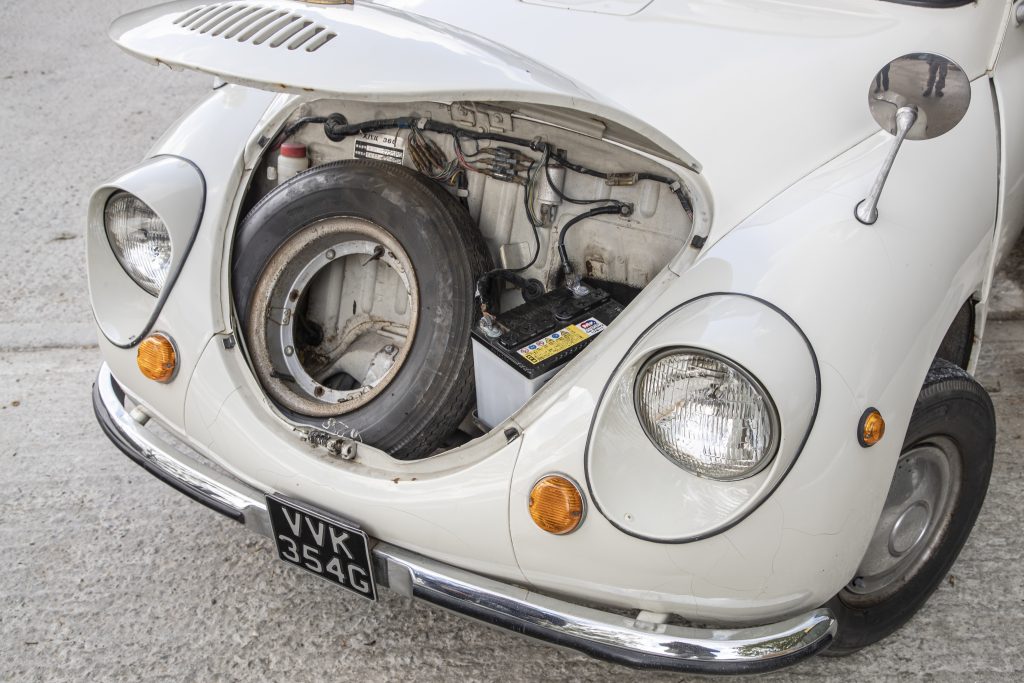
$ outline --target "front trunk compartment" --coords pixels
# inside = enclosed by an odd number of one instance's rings
[[[250,367],[281,417],[311,443],[325,446],[330,454],[353,453],[362,442],[406,461],[444,453],[498,428],[610,325],[625,306],[684,250],[699,251],[703,238],[694,234],[693,199],[685,180],[689,171],[600,136],[601,127],[544,107],[472,102],[440,103],[427,101],[389,104],[323,99],[302,101],[277,130],[264,136],[264,153],[250,178],[232,256],[233,301]],[[268,208],[289,194],[295,201],[268,219]],[[303,206],[314,192],[322,195],[316,207]],[[360,173],[378,177],[365,183]]]

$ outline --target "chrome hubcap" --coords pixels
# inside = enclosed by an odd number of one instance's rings
[[[891,594],[916,573],[928,559],[945,534],[959,490],[962,466],[959,448],[947,437],[936,437],[912,446],[900,456],[882,513],[866,553],[854,578],[842,593],[845,601],[853,603],[878,601]]]

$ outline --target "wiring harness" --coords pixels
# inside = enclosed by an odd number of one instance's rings
[[[571,289],[580,288],[580,279],[573,269],[565,244],[566,236],[573,227],[586,220],[601,215],[630,216],[634,210],[631,204],[610,198],[582,199],[566,195],[552,177],[552,165],[580,174],[603,179],[609,186],[623,186],[648,181],[667,185],[676,196],[687,216],[693,220],[693,206],[679,181],[669,177],[646,172],[612,173],[600,171],[571,161],[564,150],[557,149],[541,138],[527,139],[500,133],[475,130],[426,118],[410,116],[350,123],[343,114],[336,113],[326,116],[301,117],[291,124],[278,136],[277,147],[306,125],[322,124],[327,138],[334,142],[340,142],[351,136],[387,130],[409,130],[409,150],[411,159],[418,170],[429,178],[454,188],[465,205],[468,194],[468,173],[479,173],[496,179],[524,185],[524,210],[533,230],[535,248],[531,259],[521,267],[491,270],[477,281],[476,294],[485,322],[494,318],[497,301],[496,282],[506,282],[522,290],[527,299],[544,290],[537,280],[527,280],[518,274],[536,265],[541,249],[538,229],[545,224],[535,211],[538,182],[543,172],[548,187],[563,201],[577,205],[594,207],[568,220],[558,233],[558,253],[566,283]],[[453,155],[450,159],[434,140],[426,136],[424,132],[452,136]],[[483,147],[481,141],[497,143],[501,146]],[[468,153],[463,145],[468,143],[476,145]],[[523,150],[539,154],[538,159]]]

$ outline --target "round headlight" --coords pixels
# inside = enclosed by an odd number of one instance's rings
[[[106,205],[104,214],[105,228],[110,245],[117,260],[131,278],[148,293],[158,296],[166,281],[169,272],[172,256],[172,247],[168,230],[163,222],[150,207],[133,195],[125,192],[118,192],[111,196]]]
[[[771,461],[778,447],[779,421],[776,408],[765,390],[755,378],[738,366],[724,359],[705,352],[679,349],[654,355],[640,370],[635,386],[635,406],[642,425],[648,437],[669,460],[695,475],[723,481],[742,479],[757,473]]]

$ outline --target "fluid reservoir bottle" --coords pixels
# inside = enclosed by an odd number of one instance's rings
[[[285,143],[280,146],[277,174],[279,183],[283,183],[290,179],[299,173],[309,168],[309,162],[306,145],[297,143]]]

